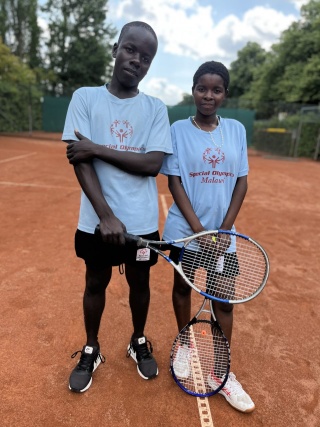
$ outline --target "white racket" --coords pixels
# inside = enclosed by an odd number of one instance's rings
[[[172,265],[175,269],[194,290],[207,298],[231,304],[241,303],[254,299],[263,289],[267,281],[270,267],[267,254],[260,244],[248,236],[228,230],[212,230],[201,232],[185,238],[169,241],[152,241],[136,236],[124,233],[126,240],[137,245],[137,247],[146,247],[156,252]],[[182,245],[178,263],[173,262],[161,249],[164,244],[168,247]],[[99,232],[98,226],[95,232]]]

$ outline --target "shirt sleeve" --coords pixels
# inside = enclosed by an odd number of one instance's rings
[[[81,134],[90,139],[91,139],[91,132],[89,120],[88,107],[86,99],[86,93],[84,88],[81,88],[75,91],[70,102],[67,113],[63,133],[61,139],[65,141],[70,140],[76,141],[77,139],[74,133],[75,130],[78,130]]]
[[[161,151],[167,154],[172,154],[172,145],[170,131],[170,125],[167,108],[159,99],[159,106],[156,113],[150,132],[146,149],[146,152],[157,151]]]
[[[179,162],[177,146],[177,141],[176,134],[174,126],[171,126],[171,137],[173,153],[174,154],[165,156],[160,172],[164,175],[182,176],[180,174]]]

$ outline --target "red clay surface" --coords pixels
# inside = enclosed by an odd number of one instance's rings
[[[171,301],[172,269],[162,258],[152,272],[152,286],[151,303],[146,335],[152,341],[160,372],[157,379],[147,382],[139,377],[132,359],[126,359],[126,347],[132,331],[126,281],[116,269],[107,292],[107,302],[99,338],[106,363],[95,372],[92,387],[84,394],[73,394],[68,389],[68,377],[76,362],[69,356],[83,346],[85,340],[82,313],[82,296],[84,284],[84,264],[74,255],[73,238],[77,223],[80,191],[72,168],[65,159],[65,146],[56,134],[55,140],[0,136],[0,166],[1,212],[0,270],[1,310],[0,314],[1,372],[0,427],[85,427],[89,426],[138,427],[200,426],[197,399],[180,390],[169,373],[169,356],[172,342],[177,332]],[[256,410],[250,414],[242,414],[231,408],[220,394],[209,398],[214,426],[315,427],[320,425],[319,311],[320,291],[319,239],[320,235],[320,163],[304,160],[293,161],[250,155],[249,191],[237,222],[238,231],[251,235],[267,250],[271,263],[271,273],[266,288],[255,300],[235,307],[235,322],[232,346],[232,369],[256,402]],[[159,192],[170,206],[171,200],[164,177],[158,176]],[[160,231],[163,226],[164,214],[160,203]],[[194,313],[203,299],[196,294]]]

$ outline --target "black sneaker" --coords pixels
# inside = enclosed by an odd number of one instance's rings
[[[81,353],[80,359],[77,365],[73,370],[70,376],[69,381],[69,389],[75,392],[83,392],[87,390],[91,385],[92,381],[92,374],[100,364],[105,362],[104,356],[100,353],[100,349],[99,345],[93,347],[85,345],[82,350],[79,350],[72,354],[73,359],[80,351]]]
[[[152,355],[153,350],[151,342],[147,340],[145,336],[139,337],[141,338],[132,339],[127,349],[127,357],[131,356],[137,364],[137,369],[139,374],[142,378],[147,380],[156,377],[158,374],[158,369],[157,364],[155,360]]]

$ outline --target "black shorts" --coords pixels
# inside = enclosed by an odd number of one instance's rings
[[[81,231],[77,230],[75,234],[75,247],[76,255],[84,260],[88,268],[95,270],[101,270],[113,266],[118,266],[122,264],[127,264],[133,266],[152,266],[156,264],[158,259],[158,254],[149,249],[141,248],[137,248],[136,244],[132,243],[127,243],[124,245],[114,245],[103,242],[99,236]],[[153,240],[160,240],[159,232],[158,231],[142,236],[144,239]],[[150,256],[147,255],[150,251]]]
[[[233,253],[226,253],[224,254],[225,262],[224,260],[224,265],[228,265],[228,272],[227,277],[235,276],[239,275],[239,265],[237,256],[236,252],[231,252]],[[179,263],[179,259],[181,250],[181,247],[171,246],[170,254],[169,256],[171,260],[177,264]],[[224,271],[222,269],[222,272],[218,273],[214,273],[217,275],[224,276]],[[197,264],[197,260],[195,257],[194,262],[194,267],[195,269]]]

